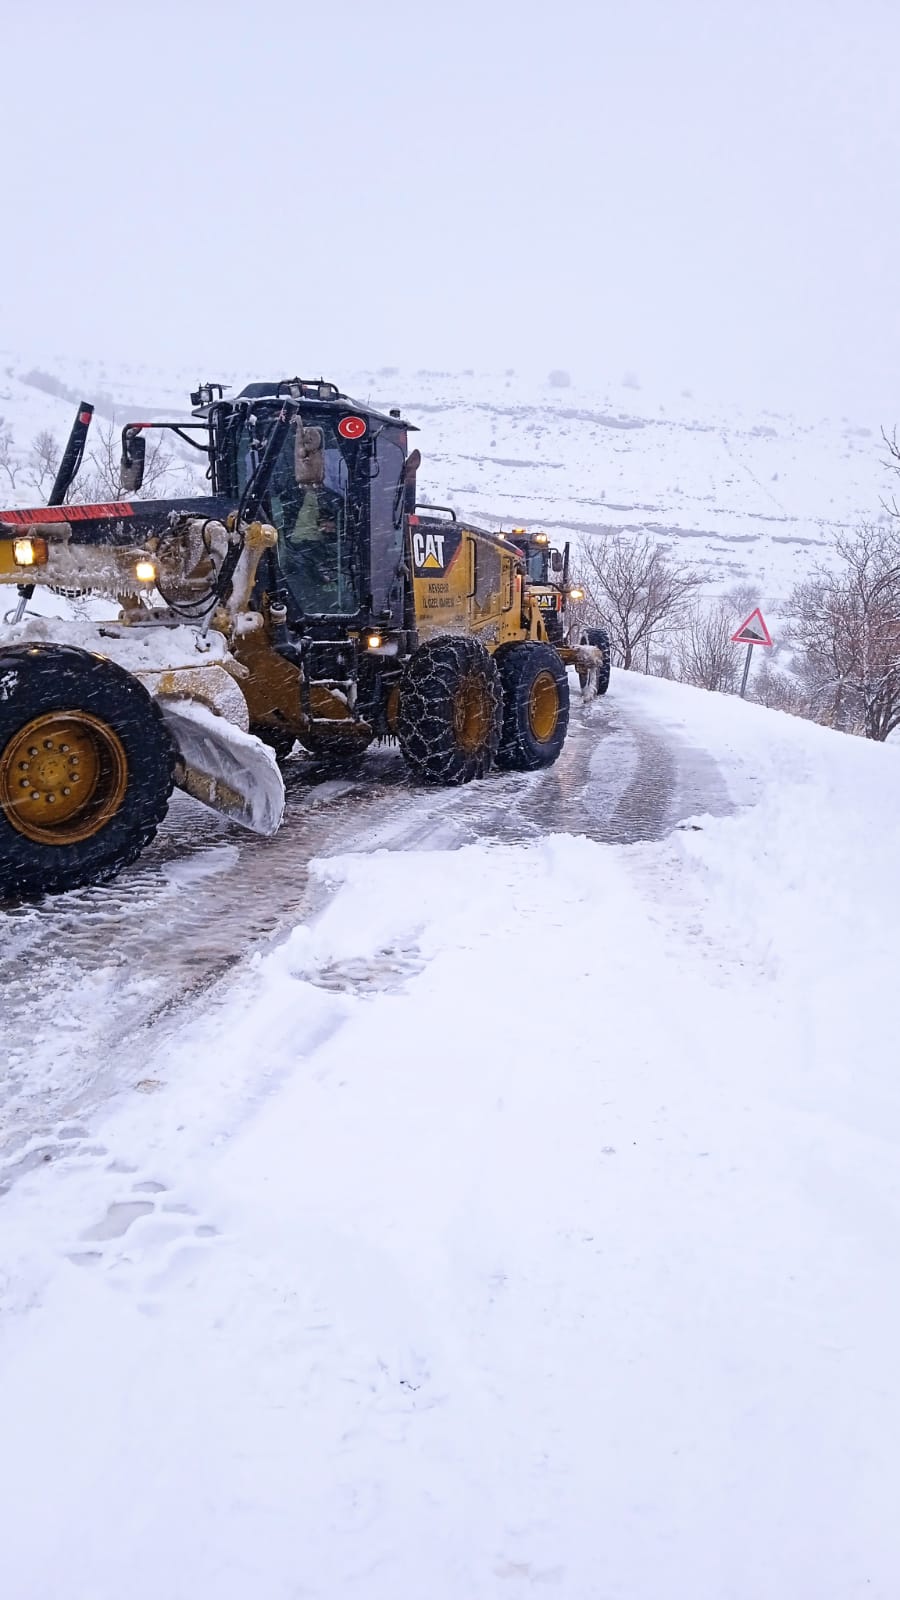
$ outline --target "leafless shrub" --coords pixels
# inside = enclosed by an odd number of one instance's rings
[[[767,656],[750,678],[747,698],[765,707],[784,711],[795,715],[809,717],[811,713],[809,699],[801,682],[792,675],[774,668]]]
[[[821,568],[793,591],[789,604],[792,619],[791,638],[800,653],[800,671],[814,716],[832,726],[864,734],[868,738],[882,742],[900,723],[900,526],[894,521],[882,526],[867,525],[836,541],[837,568],[833,571]]]
[[[739,648],[731,641],[736,627],[731,607],[722,600],[710,606],[699,602],[691,606],[677,640],[678,675],[682,681],[713,691],[732,693],[737,689],[740,670]]]

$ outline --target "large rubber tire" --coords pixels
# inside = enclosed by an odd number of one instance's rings
[[[443,636],[424,642],[407,663],[400,685],[400,699],[396,732],[401,751],[412,773],[425,783],[455,785],[484,777],[495,763],[502,731],[502,686],[496,662],[481,643],[465,637]]]
[[[166,812],[178,754],[157,706],[138,679],[113,663],[70,646],[33,644],[0,648],[0,897],[29,898],[107,881],[138,856],[154,836]],[[84,780],[84,792],[73,788]]]
[[[598,648],[602,653],[602,660],[597,672],[597,676],[595,688],[598,696],[606,695],[609,687],[611,675],[611,646],[609,636],[604,629],[588,629],[582,634],[581,643]]]
[[[549,645],[530,641],[503,647],[497,652],[496,659],[503,685],[504,707],[502,736],[497,765],[507,769],[531,771],[552,765],[558,758],[565,742],[569,719],[569,687],[566,669],[557,652]]]

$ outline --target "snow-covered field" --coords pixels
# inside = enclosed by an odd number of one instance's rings
[[[895,417],[792,417],[779,411],[750,412],[683,391],[661,395],[600,375],[557,387],[544,374],[403,372],[383,369],[326,374],[348,393],[385,407],[397,404],[422,431],[417,441],[425,457],[419,490],[434,503],[450,502],[488,526],[545,525],[560,537],[589,537],[604,529],[648,530],[703,574],[708,593],[721,593],[743,583],[776,612],[791,586],[827,555],[836,531],[883,515],[881,499],[892,486],[879,429],[900,421]],[[239,389],[248,379],[286,374],[182,371],[9,350],[0,353],[0,416],[11,429],[20,458],[41,428],[66,437],[78,399],[95,400],[99,426],[115,414],[119,427],[128,418],[182,415],[199,378],[218,378]],[[0,470],[0,503],[35,501],[23,470],[11,492]]]
[[[545,1593],[576,1600],[894,1600],[900,1581],[895,1501],[900,1462],[900,1304],[895,1285],[900,1097],[891,1014],[900,877],[896,825],[900,755],[731,699],[620,674],[613,685],[622,710],[710,752],[739,806],[731,816],[694,818],[658,842],[619,847],[561,834],[518,845],[347,855],[318,865],[325,909],[226,981],[180,1033],[149,1049],[138,1084],[87,1125],[62,1128],[57,1159],[21,1172],[2,1201],[0,1537],[3,1600],[296,1600],[493,1600]]]

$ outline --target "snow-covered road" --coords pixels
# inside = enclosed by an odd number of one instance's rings
[[[46,964],[94,1050],[76,1054],[83,1105],[66,1123],[48,1077],[46,1130],[10,1151],[0,1213],[0,1371],[3,1383],[0,1518],[3,1600],[520,1600],[544,1592],[570,1600],[890,1600],[900,1593],[897,1234],[900,1227],[900,1081],[891,1004],[896,984],[900,755],[716,695],[629,676],[573,739],[576,780],[557,770],[557,830],[590,814],[594,837],[541,832],[544,783],[486,785],[462,796],[413,796],[385,770],[361,804],[335,796],[326,857],[301,849],[296,894],[242,962],[207,967],[193,1000],[145,960],[152,1027],[116,1034],[126,984],[96,959],[104,922],[80,969],[64,937],[51,955],[39,939],[19,961]],[[239,901],[228,837],[173,847],[156,888],[172,942],[203,897]],[[52,1062],[50,1001],[27,1044],[36,1061]]]
[[[638,701],[613,694],[584,708],[574,689],[571,732],[559,764],[543,774],[497,775],[459,791],[412,788],[396,748],[373,751],[353,780],[325,780],[304,760],[289,763],[287,824],[273,840],[263,840],[227,823],[178,793],[156,844],[112,885],[45,900],[41,905],[0,909],[0,1064],[0,1188],[20,1169],[44,1158],[57,1124],[92,1110],[123,1084],[140,1081],[148,1054],[162,1038],[174,1036],[224,976],[319,908],[322,886],[309,880],[309,860],[356,850],[456,849],[479,840],[521,842],[559,831],[622,844],[660,838],[680,819],[701,812],[723,815],[730,807],[729,792],[713,758],[677,731],[660,726]]]

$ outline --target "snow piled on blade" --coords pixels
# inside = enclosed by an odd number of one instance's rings
[[[317,864],[325,910],[239,976],[227,997],[147,1058],[139,1092],[110,1112],[77,1159],[24,1173],[5,1196],[0,1294],[5,1449],[0,1454],[0,1518],[5,1594],[39,1600],[70,1594],[113,1600],[360,1595],[367,1600],[522,1600],[538,1591],[575,1600],[845,1600],[856,1594],[892,1600],[900,1588],[894,1485],[900,1468],[900,1305],[894,1286],[900,1093],[891,1012],[900,875],[895,832],[900,750],[873,747],[737,701],[620,674],[616,694],[707,749],[753,806],[733,816],[690,820],[663,842],[613,848],[562,835],[521,846],[342,857]]]
[[[158,704],[177,747],[184,771],[177,781],[186,791],[255,833],[270,836],[276,832],[283,818],[285,800],[284,785],[273,751],[256,737],[195,700],[160,698]]]

